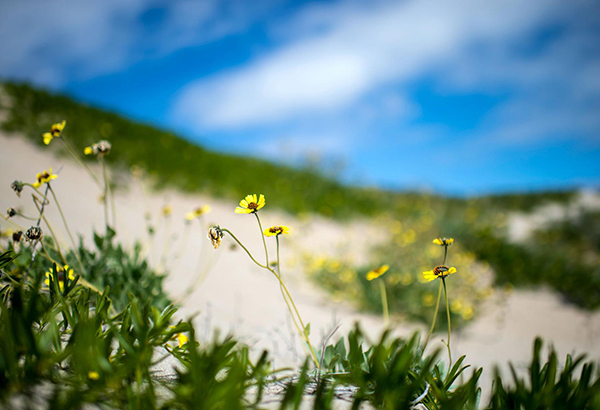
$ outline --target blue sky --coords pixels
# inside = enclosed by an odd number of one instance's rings
[[[600,185],[600,7],[596,1],[522,0],[428,0],[248,1],[208,0],[198,1],[120,0],[86,1],[23,0],[18,2],[0,1],[0,77],[24,80],[180,133],[187,138],[214,149],[293,163],[319,158],[325,163],[345,164],[340,176],[349,182],[398,188],[427,189],[459,195],[516,190],[534,190]]]

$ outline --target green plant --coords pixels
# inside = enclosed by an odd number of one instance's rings
[[[563,365],[559,364],[555,351],[551,349],[546,362],[542,363],[541,358],[542,340],[538,338],[534,341],[533,357],[528,370],[528,380],[519,376],[517,371],[511,363],[510,367],[512,379],[510,384],[505,383],[497,369],[495,378],[494,387],[490,405],[490,410],[511,409],[517,410],[536,409],[556,409],[573,410],[596,409],[600,408],[600,374],[597,363],[589,362],[584,362],[584,356],[573,357],[568,354]],[[576,370],[581,367],[580,373]]]

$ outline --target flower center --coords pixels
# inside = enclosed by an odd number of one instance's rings
[[[248,209],[255,210],[259,209],[258,208],[258,204],[254,202],[250,202],[248,205]]]
[[[279,233],[283,230],[280,227],[276,226],[277,227],[272,227],[268,230],[272,233]]]
[[[449,269],[447,266],[441,265],[440,266],[436,266],[433,271],[436,276],[442,276],[440,277],[446,276]]]

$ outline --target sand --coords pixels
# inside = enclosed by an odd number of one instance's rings
[[[199,272],[207,272],[205,280],[183,303],[177,315],[181,319],[193,318],[202,339],[209,340],[217,328],[222,335],[231,333],[252,346],[255,352],[269,348],[276,366],[298,365],[306,355],[292,326],[276,280],[271,274],[254,265],[239,247],[231,249],[231,238],[225,238],[220,249],[214,251],[206,238],[206,225],[217,223],[233,231],[259,260],[263,261],[262,245],[254,216],[234,214],[236,202],[202,195],[187,195],[172,190],[144,194],[139,184],[120,173],[116,177],[129,188],[115,194],[118,239],[130,246],[136,240],[142,240],[153,264],[158,267],[166,242],[170,248],[167,259],[170,271],[165,287],[174,300],[178,300],[190,290]],[[568,353],[588,353],[591,358],[600,360],[600,312],[589,313],[564,303],[557,294],[547,289],[513,291],[502,303],[490,301],[480,316],[469,325],[453,335],[453,356],[467,355],[467,362],[475,366],[486,366],[481,385],[488,390],[494,364],[511,360],[522,369],[530,358],[534,337],[540,336],[555,347],[562,357]],[[55,156],[53,147],[38,147],[19,137],[0,134],[0,211],[10,206],[21,208],[27,215],[34,215],[34,208],[26,194],[20,200],[9,187],[13,179],[33,182],[36,173],[49,167],[62,170],[53,184],[71,228],[91,246],[92,230],[102,231],[104,224],[103,207],[99,200],[100,192],[85,171],[69,158]],[[343,224],[315,217],[300,219],[274,209],[276,198],[267,198],[267,205],[261,212],[263,225],[286,224],[294,230],[293,236],[282,238],[282,260],[291,260],[302,250],[334,254],[341,245],[349,246],[358,260],[367,261],[369,244],[374,240],[383,240],[374,223],[362,219]],[[369,335],[376,338],[384,328],[381,317],[358,312],[346,301],[335,303],[327,293],[310,282],[298,265],[290,270],[285,263],[283,274],[304,320],[311,323],[313,344],[317,344],[338,324],[342,324],[336,336],[346,334],[358,321]],[[205,203],[213,209],[200,224],[197,220],[191,227],[186,247],[180,245],[185,229],[183,214]],[[55,207],[50,205],[47,215],[57,231],[63,247],[69,247],[69,242]],[[157,231],[155,243],[150,248],[144,215],[148,212],[152,213]],[[400,335],[408,335],[425,327],[411,323],[394,323],[395,332]],[[166,203],[172,206],[172,214],[167,225],[159,214]],[[437,335],[430,342],[430,348],[443,348],[440,340],[445,335]],[[270,240],[270,256],[275,254],[274,241]],[[0,230],[10,227],[4,220],[0,220]],[[165,363],[161,371],[169,373],[171,364]]]

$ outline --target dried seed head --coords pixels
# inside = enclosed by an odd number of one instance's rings
[[[14,232],[12,235],[12,239],[14,243],[19,243],[22,241],[23,237],[23,232],[19,230],[19,231]]]
[[[17,213],[17,212],[14,208],[10,207],[7,210],[7,217],[10,218],[16,215]]]
[[[11,185],[11,188],[20,198],[24,185],[21,181],[17,181],[15,180]]]
[[[43,232],[41,228],[39,227],[30,227],[25,234],[28,240],[32,241],[39,240],[43,237]]]
[[[104,140],[102,140],[95,144],[99,156],[107,155],[110,151],[111,149],[111,145],[108,141]]]
[[[221,239],[222,239],[224,235],[221,229],[218,225],[216,225],[208,229],[208,238],[211,242],[214,248],[214,249],[218,249],[221,243]]]

